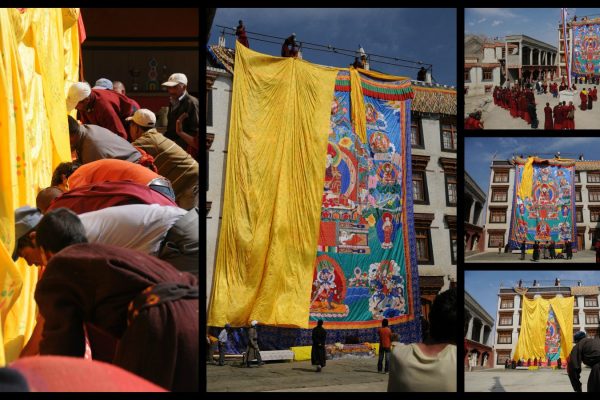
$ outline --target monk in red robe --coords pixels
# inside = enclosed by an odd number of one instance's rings
[[[597,90],[595,85],[591,92],[592,96],[592,99],[593,101],[597,101]]]
[[[249,48],[249,44],[245,29],[245,27],[242,20],[239,20],[239,24],[236,29],[235,33],[239,42],[246,47]]]
[[[550,130],[553,129],[553,122],[552,109],[549,105],[549,103],[546,103],[546,107],[544,109],[545,118],[544,129]]]
[[[561,130],[563,126],[563,117],[561,104],[559,102],[554,108],[554,130]]]
[[[526,124],[531,124],[532,120],[530,115],[528,111],[528,102],[525,96],[522,95],[520,103],[522,110],[523,108],[523,113],[522,115],[523,119],[528,123]]]
[[[587,110],[587,94],[584,88],[580,93],[580,101],[581,99],[580,109],[583,111]]]
[[[574,118],[575,114],[575,106],[574,106],[572,101],[570,101],[568,106],[566,106],[567,114],[565,121],[567,121],[566,129],[570,130],[574,130],[575,128]],[[570,115],[573,117],[569,118],[569,116]]]

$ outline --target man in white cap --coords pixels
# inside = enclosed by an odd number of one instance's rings
[[[79,111],[82,122],[86,124],[94,124],[105,128],[120,136],[124,139],[128,139],[127,132],[125,125],[125,119],[133,114],[137,109],[132,100],[111,90],[101,90],[93,88],[86,82],[77,82],[70,86],[66,102],[68,113],[75,108]]]
[[[190,95],[187,91],[187,87],[188,81],[186,75],[182,73],[173,73],[166,82],[161,85],[167,87],[170,103],[168,111],[168,121],[165,136],[175,142],[181,147],[185,149],[187,148],[186,142],[177,134],[176,127],[176,122],[184,114],[188,115],[183,121],[182,130],[191,136],[198,137],[199,133],[199,104],[198,99]]]
[[[187,210],[198,206],[199,180],[199,165],[187,152],[174,142],[166,137],[155,129],[156,117],[154,113],[147,109],[140,109],[135,112],[133,116],[128,118],[130,122],[129,131],[132,141],[132,145],[143,150],[152,156],[158,173],[170,181],[176,196],[176,201],[178,206]]]
[[[258,323],[256,320],[252,320],[250,328],[249,326],[247,333],[248,333],[248,346],[246,352],[246,366],[250,368],[250,362],[255,359],[257,359],[259,366],[264,365],[264,363],[261,358],[257,339],[258,339],[256,327]]]

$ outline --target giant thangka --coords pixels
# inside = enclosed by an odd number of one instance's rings
[[[589,24],[573,25],[573,73],[579,76],[600,75],[600,25],[597,20],[593,23]]]
[[[557,159],[550,160],[531,157],[526,161],[519,158],[515,160],[515,192],[513,204],[510,233],[510,243],[512,248],[518,248],[524,240],[530,245],[537,241],[543,243],[554,241],[557,245],[567,240],[573,243],[572,247],[576,249],[575,197],[574,176],[575,165],[574,161]]]
[[[322,318],[328,333],[328,343],[346,340],[349,335],[360,341],[378,341],[377,329],[385,317],[403,342],[420,341],[420,307],[413,218],[410,140],[410,102],[414,95],[408,79],[362,70],[323,67],[297,59],[266,56],[239,45],[236,49],[236,56],[223,215],[207,324],[216,328],[229,322],[233,327],[247,326],[251,320],[258,320],[262,347],[272,349],[311,344],[311,328]]]

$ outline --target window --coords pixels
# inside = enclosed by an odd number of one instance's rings
[[[583,222],[583,216],[582,207],[577,207],[576,210],[576,222]]]
[[[411,143],[412,147],[424,148],[423,138],[422,135],[421,122],[420,118],[412,116],[411,123]]]
[[[488,247],[491,248],[498,248],[499,246],[504,247],[504,233],[489,233],[489,238]]]
[[[510,309],[514,308],[514,301],[511,297],[510,299],[506,298],[508,299],[502,299],[500,308],[503,309]]]
[[[499,325],[512,325],[512,319],[513,321],[512,315],[501,315],[500,318]]]
[[[596,296],[592,297],[586,297],[584,301],[584,306],[587,307],[598,307],[598,301]]]
[[[465,69],[464,72],[464,81],[466,82],[470,82],[470,69]]]
[[[493,182],[496,183],[508,183],[509,181],[509,175],[508,171],[494,171],[494,177]]]
[[[600,183],[600,172],[588,172],[587,175],[587,182],[590,183]]]
[[[505,365],[507,359],[509,362],[511,361],[510,356],[510,350],[504,351],[497,350],[497,365]]]
[[[505,188],[492,188],[492,202],[506,202],[507,200],[507,194],[508,190]]]
[[[442,150],[447,151],[456,151],[457,147],[457,136],[456,125],[455,121],[441,121],[442,146]]]
[[[207,126],[212,126],[213,124],[213,90],[207,90],[207,94],[206,113],[206,122]]]
[[[579,322],[578,313],[574,313],[573,318],[573,324],[575,325],[579,324]]]
[[[512,333],[510,332],[498,332],[498,344],[512,344]]]
[[[580,183],[580,174],[579,172],[575,172],[574,177],[574,182],[576,183]]]
[[[597,334],[598,332],[596,328],[586,328],[587,337],[592,338],[592,339],[597,337]]]
[[[505,223],[506,221],[506,209],[494,209],[490,208],[490,218],[489,222],[492,223]]]
[[[590,221],[592,222],[596,222],[600,221],[600,209],[592,209],[591,207],[590,212]]]
[[[582,200],[581,192],[581,188],[580,187],[576,187],[575,197],[576,201],[577,202],[581,202]]]
[[[483,80],[486,81],[491,81],[493,78],[493,71],[491,70],[483,70]]]
[[[599,317],[598,314],[586,314],[585,317],[586,323],[587,325],[594,324],[592,325],[597,325],[599,321]]]
[[[413,171],[413,199],[415,203],[420,204],[428,204],[427,188],[425,175],[425,171]]]
[[[446,195],[447,205],[450,206],[456,206],[457,202],[457,191],[456,176],[446,175]]]
[[[417,258],[419,264],[433,264],[433,258],[431,245],[430,230],[428,229],[415,229],[416,236]]]
[[[600,201],[600,189],[596,188],[589,188],[588,191],[589,197],[589,201],[597,202]]]
[[[574,307],[578,307],[578,298],[580,297],[574,296]]]
[[[450,234],[451,252],[451,262],[453,265],[456,264],[457,256],[457,234],[455,230],[450,230]]]

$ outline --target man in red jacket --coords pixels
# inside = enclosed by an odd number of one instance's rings
[[[78,110],[83,123],[97,125],[105,128],[120,136],[125,139],[128,139],[128,131],[125,120],[132,115],[137,110],[137,106],[132,100],[127,97],[110,90],[106,90],[92,89],[87,82],[77,82],[70,87],[67,99],[67,111],[70,112],[74,107]]]

